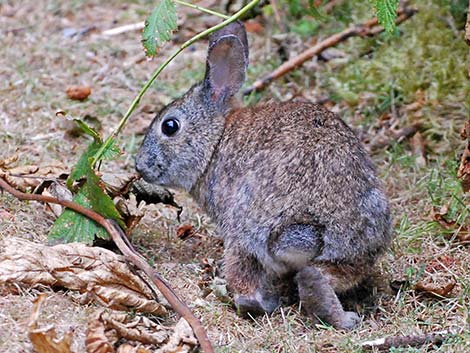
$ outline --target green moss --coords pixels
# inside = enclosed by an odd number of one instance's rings
[[[343,99],[352,104],[357,103],[358,97],[365,92],[375,92],[377,96],[389,94],[391,84],[402,93],[405,103],[414,101],[418,90],[422,90],[428,100],[449,103],[462,102],[470,96],[470,85],[468,77],[468,57],[469,49],[461,38],[456,36],[446,19],[450,14],[450,8],[445,1],[416,1],[416,5],[419,11],[414,17],[400,26],[400,35],[391,37],[383,34],[374,40],[371,57],[361,57],[361,47],[365,44],[363,39],[357,38],[343,45],[344,49],[356,55],[346,64],[338,70],[334,78],[329,78],[329,87],[337,92]]]

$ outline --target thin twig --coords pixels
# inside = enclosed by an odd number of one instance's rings
[[[431,333],[418,335],[394,336],[383,338],[378,339],[371,341],[363,342],[361,345],[362,348],[367,351],[388,351],[392,348],[407,347],[416,347],[421,346],[427,344],[438,344],[443,342],[445,338],[449,335],[449,331],[440,331]]]
[[[325,39],[295,57],[284,63],[271,73],[259,80],[255,81],[253,85],[244,90],[243,94],[247,95],[255,91],[259,91],[263,89],[273,81],[300,66],[308,60],[319,54],[328,48],[333,46],[353,36],[362,36],[360,37],[375,35],[383,31],[383,27],[378,25],[377,19],[375,18],[364,23],[344,30]],[[418,11],[413,8],[402,8],[398,10],[398,16],[395,23],[399,24],[411,17]]]
[[[33,194],[27,194],[17,190],[10,185],[2,178],[0,178],[0,190],[5,190],[20,200],[31,200],[46,203],[51,203],[58,204],[73,210],[91,219],[105,228],[119,249],[127,259],[135,266],[144,272],[153,282],[158,289],[168,301],[175,311],[184,318],[190,325],[204,352],[209,353],[214,353],[214,350],[200,321],[194,315],[186,304],[182,302],[170,286],[147,262],[133,247],[120,227],[114,221],[107,219],[95,212],[71,201],[61,200],[49,196]]]

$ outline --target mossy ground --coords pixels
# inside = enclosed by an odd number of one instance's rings
[[[403,128],[417,124],[426,144],[426,166],[418,162],[409,139],[396,141],[373,152],[373,158],[386,185],[393,209],[396,239],[380,267],[383,287],[388,287],[389,281],[407,281],[398,292],[380,290],[372,303],[361,303],[356,308],[364,317],[358,330],[348,333],[336,331],[326,326],[316,327],[293,307],[278,310],[272,316],[249,320],[240,319],[230,307],[211,296],[201,300],[197,283],[199,262],[203,257],[219,258],[222,251],[219,242],[209,237],[182,241],[174,235],[178,225],[174,210],[165,206],[153,206],[134,233],[133,241],[155,264],[202,320],[219,352],[361,352],[360,342],[374,338],[446,330],[456,333],[440,346],[397,349],[390,352],[470,352],[469,314],[470,282],[469,248],[448,235],[431,217],[432,209],[449,205],[448,217],[462,225],[470,223],[469,197],[462,193],[456,176],[459,154],[464,148],[457,133],[470,114],[469,47],[463,42],[461,1],[455,0],[411,1],[419,13],[401,26],[395,35],[383,34],[374,38],[354,38],[337,46],[344,56],[325,62],[315,59],[271,85],[266,91],[248,98],[250,102],[271,99],[286,100],[300,95],[313,101],[329,98],[328,104],[362,135],[371,137],[387,132],[391,121],[394,128]],[[114,127],[145,80],[172,48],[168,44],[155,61],[143,60],[138,30],[107,38],[100,35],[101,30],[142,20],[152,6],[152,1],[91,1],[27,0],[0,2],[0,159],[19,152],[21,164],[44,164],[58,159],[71,167],[87,144],[85,138],[64,140],[65,122],[54,114],[63,109],[73,116],[92,115],[101,121],[105,136]],[[142,138],[142,132],[157,111],[200,78],[204,69],[205,43],[200,41],[173,62],[145,98],[119,140],[126,153],[117,163],[108,163],[105,168],[115,171],[132,170],[132,157]],[[370,2],[354,0],[338,5],[324,23],[294,14],[289,22],[292,32],[283,42],[289,55],[296,55],[316,40],[371,17]],[[13,236],[26,237],[35,241],[45,241],[53,219],[43,206],[35,203],[22,203],[5,194],[0,194],[0,237],[6,241]],[[5,294],[0,299],[0,352],[32,351],[24,333],[34,291],[26,290],[17,295]],[[281,61],[279,54],[280,43],[272,38],[279,30],[273,16],[265,16],[262,33],[250,34],[251,56],[248,84],[277,66]],[[53,299],[55,313],[49,320],[63,330],[72,325],[76,327],[77,351],[83,351],[83,336],[88,308],[83,308],[67,294],[59,292],[60,299]],[[457,284],[450,298],[430,298],[413,290],[413,284],[437,268],[437,275],[454,276]],[[214,235],[209,221],[185,195],[177,194],[177,200],[184,205],[183,222],[193,224],[202,236]],[[92,95],[84,102],[69,101],[64,93],[66,86],[76,84],[91,85]],[[185,17],[179,41],[195,26],[204,26],[203,17]],[[66,36],[70,29],[90,29],[84,35]],[[406,109],[418,101],[418,109]],[[279,2],[287,12],[285,2]],[[68,320],[55,320],[61,316]]]

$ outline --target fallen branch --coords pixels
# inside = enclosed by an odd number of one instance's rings
[[[119,249],[127,259],[135,266],[141,270],[148,276],[178,314],[185,318],[193,330],[204,352],[209,353],[213,353],[214,350],[201,323],[194,315],[186,304],[178,298],[176,294],[170,286],[147,262],[133,247],[120,227],[114,221],[107,219],[95,212],[82,206],[70,201],[60,200],[56,198],[48,196],[33,194],[27,194],[19,191],[12,187],[2,178],[0,178],[0,190],[5,190],[20,200],[31,200],[46,203],[52,203],[61,205],[82,214],[96,222],[105,228]]]
[[[353,36],[360,36],[360,37],[376,35],[384,30],[382,26],[379,26],[376,18],[375,18],[362,24],[349,28],[331,36],[321,41],[297,56],[284,63],[275,70],[263,78],[254,82],[254,84],[243,91],[243,95],[247,95],[255,91],[259,91],[263,89],[273,81],[300,66],[305,62],[318,55],[328,48],[333,46]],[[398,10],[398,15],[396,21],[397,25],[413,16],[418,11],[413,8],[402,8]]]
[[[427,344],[438,344],[443,342],[445,338],[449,335],[449,331],[441,331],[437,332],[419,335],[395,336],[387,337],[361,343],[361,346],[364,350],[369,351],[388,351],[392,348],[407,347],[416,347],[421,346]]]

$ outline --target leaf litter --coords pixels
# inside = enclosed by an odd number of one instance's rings
[[[187,322],[182,318],[178,321],[174,327],[165,326],[158,324],[143,316],[139,316],[133,317],[129,314],[118,312],[111,312],[104,310],[98,310],[88,322],[88,327],[86,341],[87,353],[137,352],[174,353],[179,352],[184,353],[192,351],[197,344],[191,328]],[[151,347],[161,347],[156,350]],[[118,345],[117,349],[114,348]]]
[[[4,250],[0,257],[0,284],[17,283],[23,286],[32,287],[40,285],[77,291],[81,294],[79,299],[83,303],[95,302],[103,306],[119,310],[127,310],[131,308],[138,312],[144,312],[159,316],[167,316],[167,311],[164,300],[160,303],[155,301],[152,289],[137,275],[131,271],[123,257],[103,248],[90,247],[80,243],[61,244],[51,247],[16,238],[10,238],[3,243]]]
[[[57,335],[56,330],[52,324],[45,327],[40,328],[38,324],[38,320],[42,306],[47,296],[46,294],[40,294],[33,302],[33,309],[29,320],[28,329],[28,335],[33,345],[34,349],[37,353],[74,353],[71,349],[73,333],[72,329],[66,332],[62,338],[58,338]]]
[[[89,353],[122,352],[157,352],[161,353],[182,352],[190,352],[198,344],[188,323],[183,318],[174,326],[164,326],[155,322],[153,318],[162,318],[168,315],[166,301],[156,302],[153,289],[129,268],[123,257],[105,249],[87,246],[79,243],[64,244],[51,247],[30,242],[23,239],[9,238],[8,242],[4,242],[3,252],[0,257],[0,285],[16,284],[25,287],[49,286],[55,288],[63,288],[79,292],[79,300],[82,304],[94,302],[108,308],[97,310],[89,320],[85,344]],[[74,330],[70,329],[59,339],[53,324],[40,328],[37,323],[39,314],[47,296],[41,293],[34,302],[29,327],[28,335],[37,353],[73,353],[71,347]],[[126,342],[123,348],[115,347],[123,338]],[[129,309],[147,315],[129,313]]]

